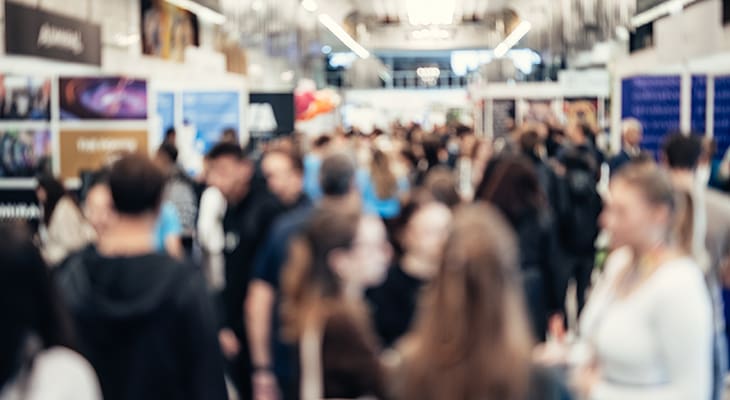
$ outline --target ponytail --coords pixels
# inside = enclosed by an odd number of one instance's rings
[[[694,255],[695,251],[694,246],[695,222],[694,202],[691,195],[688,191],[681,190],[677,190],[674,195],[674,217],[671,232],[674,242],[682,251],[689,255]]]
[[[283,324],[282,329],[282,338],[289,342],[296,342],[299,338],[303,329],[304,318],[301,310],[305,309],[309,299],[312,297],[312,289],[310,284],[312,280],[313,262],[311,250],[304,238],[298,238],[290,245],[288,261],[282,273],[282,291],[283,295],[281,307],[281,316]]]
[[[373,154],[371,166],[371,175],[375,188],[376,194],[379,199],[387,199],[397,195],[398,187],[397,179],[390,166],[390,163],[387,155],[380,150],[375,150]]]
[[[359,210],[354,211],[345,206],[344,209],[320,209],[315,211],[301,235],[291,243],[286,265],[282,275],[282,290],[283,296],[281,310],[283,323],[282,338],[293,343],[301,338],[305,322],[322,317],[332,303],[336,303],[341,292],[341,281],[328,264],[328,258],[331,251],[338,248],[351,248],[360,222]]]

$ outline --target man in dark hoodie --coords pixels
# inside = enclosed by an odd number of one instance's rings
[[[148,157],[141,155],[128,155],[116,162],[108,174],[115,219],[100,236],[97,244],[70,258],[56,272],[57,281],[75,322],[80,352],[91,362],[99,377],[104,398],[108,400],[173,399],[223,399],[227,397],[224,379],[223,363],[217,340],[213,309],[206,292],[203,277],[197,268],[177,262],[165,254],[155,253],[153,236],[164,184],[164,176]]]

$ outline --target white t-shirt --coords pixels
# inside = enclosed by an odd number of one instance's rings
[[[89,363],[82,357],[69,349],[61,347],[55,347],[44,351],[37,355],[34,361],[32,370],[29,375],[20,376],[3,387],[0,393],[0,400],[102,400],[101,390],[95,372]]]
[[[621,272],[631,261],[631,252],[621,248],[608,260],[604,280],[597,285],[581,317],[580,332],[581,341],[589,343],[595,353],[601,373],[601,381],[593,388],[590,398],[596,400],[701,400],[710,398],[712,383],[712,305],[702,272],[697,264],[689,258],[678,259],[664,264],[636,290],[625,297],[616,297],[614,285]]]

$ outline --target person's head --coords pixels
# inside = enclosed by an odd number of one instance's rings
[[[312,151],[318,155],[322,155],[326,154],[328,149],[332,143],[332,138],[328,135],[321,135],[315,139],[312,143]]]
[[[691,248],[693,224],[691,199],[685,191],[676,191],[668,174],[656,165],[644,164],[631,164],[622,169],[611,179],[608,200],[601,218],[601,224],[610,234],[613,248],[628,246],[641,252],[661,244],[672,245],[683,251],[690,252]]]
[[[300,156],[290,151],[280,150],[272,150],[264,154],[261,164],[262,171],[266,179],[269,190],[284,204],[289,205],[296,203],[302,193],[303,187],[303,163]]]
[[[153,226],[157,218],[161,202],[165,178],[161,170],[146,155],[138,154],[128,154],[119,159],[112,165],[109,175],[109,186],[115,213],[118,217],[143,223]]]
[[[412,193],[408,200],[403,204],[400,214],[396,223],[395,240],[401,252],[426,263],[437,265],[440,259],[447,236],[451,221],[451,211],[449,207],[426,191],[420,190]]]
[[[175,146],[176,144],[176,131],[174,127],[169,127],[165,132],[164,138],[163,141],[164,144],[169,144]]]
[[[414,328],[401,344],[405,371],[402,382],[403,391],[399,397],[413,399],[444,399],[448,398],[469,399],[522,399],[526,391],[532,343],[526,317],[519,281],[517,243],[515,236],[505,220],[491,207],[485,204],[472,204],[459,207],[455,213],[446,244],[442,262],[436,277],[421,299]]]
[[[42,175],[37,178],[38,184],[36,190],[36,196],[43,209],[43,222],[48,226],[56,206],[62,197],[66,195],[66,191],[62,182],[51,175]]]
[[[639,147],[642,141],[643,137],[643,128],[641,123],[638,119],[634,118],[627,118],[622,121],[622,135],[624,143],[628,146],[633,147]]]
[[[254,171],[252,162],[246,156],[243,149],[236,144],[222,142],[214,146],[207,155],[208,164],[207,183],[211,186],[215,187],[220,190],[226,199],[232,203],[236,203],[243,199],[247,192]]]
[[[324,159],[321,165],[319,173],[319,180],[322,191],[325,197],[334,198],[340,198],[349,195],[354,191],[355,183],[354,184],[356,169],[355,164],[351,157],[342,153],[330,155]]]
[[[114,222],[114,207],[111,192],[109,185],[109,170],[103,169],[94,174],[85,199],[84,206],[84,215],[99,236],[104,234]]]
[[[169,173],[176,163],[178,156],[178,152],[177,148],[173,145],[168,143],[163,143],[158,149],[156,153],[154,161],[165,173]]]
[[[540,149],[544,141],[536,131],[532,130],[528,130],[521,135],[519,143],[522,153],[528,156],[533,157],[539,156],[541,149]]]
[[[301,331],[303,318],[316,308],[325,313],[327,307],[349,300],[359,301],[367,287],[375,286],[384,279],[387,266],[390,261],[391,250],[387,241],[385,228],[381,220],[375,217],[361,215],[358,209],[344,208],[319,208],[312,217],[299,238],[292,244],[287,267],[284,272],[283,279],[284,302],[282,309],[286,323],[287,336],[291,339],[296,339]]]
[[[224,129],[221,135],[220,142],[223,143],[238,144],[238,136],[236,130],[232,128],[227,128],[225,129]]]
[[[436,200],[446,205],[447,207],[452,208],[461,203],[461,198],[457,190],[457,180],[455,175],[452,171],[445,167],[437,167],[430,170],[426,175],[423,186]]]
[[[391,163],[387,154],[380,150],[373,150],[372,157],[370,164],[370,171],[377,197],[381,199],[386,199],[391,198],[397,194],[398,188],[397,180],[391,167]]]
[[[34,246],[31,234],[26,226],[15,223],[0,223],[0,253],[2,257],[0,264],[0,315],[2,315],[2,329],[0,329],[0,387],[14,378],[17,374],[32,358],[32,352],[56,346],[71,346],[70,325],[52,282],[49,271],[38,249]]]
[[[545,197],[537,177],[534,166],[522,156],[506,156],[494,160],[489,163],[484,173],[483,178],[476,190],[476,199],[491,203],[504,213],[513,224],[517,224],[523,217],[533,215],[545,205]]]
[[[432,134],[423,140],[422,146],[423,152],[424,157],[427,163],[429,169],[434,167],[440,164],[443,158],[446,154],[446,149],[441,139],[438,135]]]
[[[681,170],[692,171],[697,168],[702,151],[702,140],[695,135],[684,135],[680,133],[676,133],[669,136],[665,141],[663,145],[663,159],[669,168],[673,170]]]
[[[572,145],[577,146],[581,146],[587,144],[589,140],[588,134],[585,130],[583,125],[577,122],[571,122],[566,129],[566,136]]]

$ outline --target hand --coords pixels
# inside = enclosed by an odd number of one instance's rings
[[[272,372],[268,370],[257,370],[253,376],[253,400],[277,400],[281,398],[276,379]]]
[[[600,380],[600,372],[598,367],[594,365],[577,369],[570,378],[570,386],[572,387],[579,398],[586,399],[590,398],[591,393]]]
[[[219,341],[223,354],[227,359],[231,359],[238,355],[240,351],[240,344],[235,334],[232,330],[228,328],[224,328],[219,331]]]
[[[548,320],[548,333],[550,334],[551,338],[560,343],[564,343],[565,341],[566,334],[564,318],[563,314],[558,312],[550,316]]]

